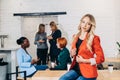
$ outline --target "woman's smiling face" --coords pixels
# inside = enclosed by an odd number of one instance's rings
[[[80,27],[81,25],[81,30],[85,32],[89,32],[90,29],[92,25],[90,22],[90,18],[89,17],[85,17],[81,20],[81,24]]]

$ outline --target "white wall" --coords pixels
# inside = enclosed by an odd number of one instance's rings
[[[72,40],[72,35],[75,33],[77,33],[77,27],[79,23],[80,19],[84,14],[89,13],[94,15],[96,19],[97,24],[96,33],[97,34],[101,37],[101,42],[106,56],[117,54],[116,41],[120,41],[120,26],[119,28],[120,22],[120,1],[118,0],[79,0],[1,0],[0,7],[0,21],[1,19],[0,26],[1,32],[8,33],[9,35],[9,39],[6,39],[6,45],[4,46],[16,46],[16,44],[15,42],[17,38],[21,36],[21,18],[19,17],[15,17],[14,18],[13,13],[19,12],[17,13],[24,12],[49,12],[66,11],[67,13],[67,15],[61,15],[58,17],[58,21],[61,25],[64,30],[65,32],[66,30],[66,35],[68,35],[69,42],[73,41]]]
[[[115,1],[114,4],[115,8],[114,6],[115,12],[115,26],[116,30],[115,28],[116,32],[116,40],[120,42],[120,0],[119,2]]]
[[[20,24],[20,18],[18,17],[14,17],[13,14],[14,12],[18,11],[18,9],[17,4],[13,3],[16,1],[12,0],[8,1],[10,0],[1,0],[0,7],[1,5],[0,10],[1,14],[0,17],[1,21],[0,25],[1,33],[4,33],[10,35],[8,37],[10,38],[6,39],[5,40],[5,47],[12,47],[16,46],[16,40],[21,34],[21,24],[20,26],[21,22]]]

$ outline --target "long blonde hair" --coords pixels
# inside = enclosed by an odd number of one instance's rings
[[[57,30],[58,29],[57,24],[53,21],[51,21],[49,25],[56,28],[54,29]]]
[[[87,43],[87,47],[90,51],[91,53],[92,51],[92,42],[95,34],[94,34],[96,26],[96,24],[94,16],[90,14],[87,14],[85,15],[81,18],[81,22],[86,16],[87,17],[91,20],[90,21],[91,27],[86,38]],[[80,21],[79,29],[78,27],[79,31],[77,35],[78,36],[82,35],[81,34],[81,23]]]

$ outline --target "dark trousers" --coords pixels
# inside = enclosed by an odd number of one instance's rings
[[[37,49],[37,58],[40,59],[37,64],[40,65],[46,65],[46,61],[48,50],[49,49]]]
[[[58,58],[58,55],[52,54],[50,54],[50,56],[51,62],[55,62],[58,63],[58,59],[57,61]]]
[[[57,65],[58,63],[58,56],[60,52],[60,49],[56,48],[50,48],[50,58],[51,62],[56,62]]]

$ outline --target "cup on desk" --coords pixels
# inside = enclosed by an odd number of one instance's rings
[[[108,69],[111,74],[113,71],[113,64],[108,64]]]
[[[71,66],[71,64],[69,62],[67,65],[67,71],[69,71]]]
[[[55,66],[55,62],[51,62],[51,67],[54,68]]]

